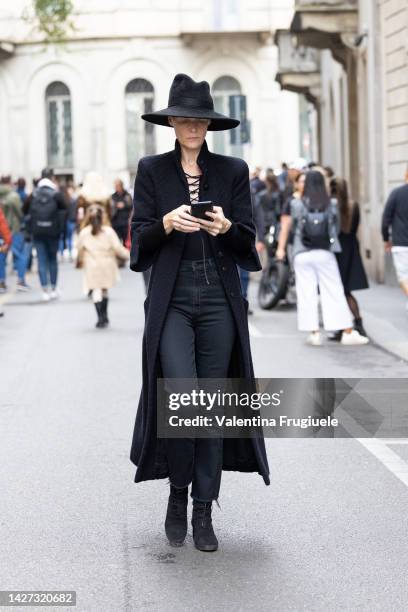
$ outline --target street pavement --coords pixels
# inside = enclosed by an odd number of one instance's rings
[[[408,481],[404,468],[408,462],[407,441],[378,447],[352,439],[267,439],[267,447],[272,483],[267,488],[258,474],[223,472],[219,509],[215,505],[212,516],[221,547],[217,553],[201,553],[193,547],[190,527],[186,545],[179,549],[168,546],[163,528],[168,492],[166,480],[133,483],[135,469],[128,457],[141,380],[141,352],[144,289],[141,275],[121,269],[122,282],[111,292],[110,310],[111,328],[97,331],[93,306],[82,292],[81,273],[65,262],[60,269],[62,297],[58,302],[41,303],[39,291],[7,295],[4,318],[0,319],[0,420],[2,429],[0,518],[1,528],[0,589],[19,590],[76,590],[78,612],[93,612],[252,611],[256,612],[329,611],[405,612],[408,607],[408,522],[405,514],[408,503]],[[283,307],[271,312],[259,311],[254,300],[255,284],[251,286],[251,300],[255,311],[249,322],[255,370],[257,377],[408,377],[408,363],[375,345],[354,348],[328,343],[323,347],[308,347],[296,329],[296,312]],[[37,278],[31,277],[28,281],[37,288]]]

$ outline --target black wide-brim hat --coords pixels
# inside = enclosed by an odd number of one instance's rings
[[[241,124],[239,120],[227,117],[215,111],[212,97],[210,93],[210,87],[207,81],[196,82],[186,74],[180,73],[174,77],[169,94],[168,107],[164,109],[150,113],[144,114],[140,117],[146,121],[159,125],[171,127],[167,120],[169,116],[212,119],[208,128],[209,131],[220,131],[234,128]]]

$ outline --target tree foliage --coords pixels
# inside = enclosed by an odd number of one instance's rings
[[[45,37],[48,42],[59,42],[65,39],[69,33],[76,29],[71,18],[73,9],[73,0],[32,0],[32,7],[34,12],[29,11],[24,17],[35,24],[37,28]]]

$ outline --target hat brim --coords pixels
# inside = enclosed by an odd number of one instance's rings
[[[212,119],[208,128],[209,131],[218,131],[231,129],[236,127],[240,124],[240,120],[229,118],[215,111],[202,109],[187,109],[182,107],[174,106],[151,113],[141,115],[141,118],[148,122],[167,127],[172,127],[168,122],[168,117],[171,116]]]

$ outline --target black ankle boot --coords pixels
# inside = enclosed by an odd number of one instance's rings
[[[103,314],[103,308],[102,301],[98,301],[100,302],[94,302],[95,308],[98,316],[98,320],[96,324],[96,328],[101,328],[105,327],[105,320]]]
[[[188,486],[182,489],[178,489],[170,485],[170,492],[165,523],[165,529],[166,535],[171,546],[179,546],[183,545],[187,532],[187,516],[188,494]]]
[[[212,508],[212,502],[200,502],[196,500],[193,500],[193,513],[192,517],[193,537],[195,547],[199,550],[207,552],[212,552],[218,550],[218,541],[213,530],[211,514]]]
[[[360,318],[355,318],[354,321],[354,329],[358,331],[360,335],[365,336],[367,337],[367,333],[364,328],[361,316]]]
[[[103,318],[105,325],[108,325],[109,323],[108,315],[107,314],[108,302],[108,298],[106,297],[105,296],[102,300],[102,312]]]
[[[340,342],[342,334],[342,330],[338,331],[335,331],[330,337],[329,335],[329,340],[331,341]]]

